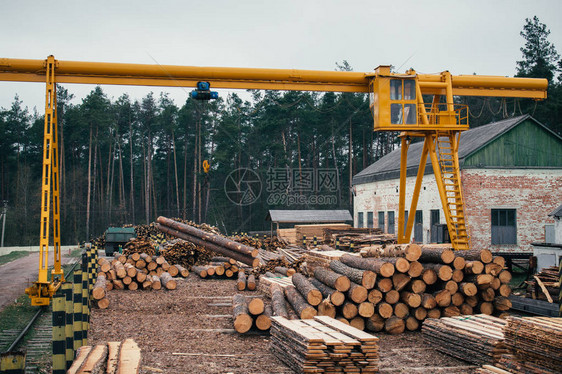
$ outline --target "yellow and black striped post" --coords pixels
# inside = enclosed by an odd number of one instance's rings
[[[317,244],[317,238],[315,234],[313,237],[313,244],[316,248]]]
[[[88,255],[84,253],[83,258],[82,267],[82,346],[87,345],[87,335],[89,327],[89,289],[88,272],[89,266]]]
[[[82,345],[82,328],[83,330],[82,321],[82,270],[75,270],[74,273],[73,296],[73,329],[74,337],[73,348],[74,354]]]
[[[307,248],[305,247],[307,247],[306,239],[306,235],[303,235],[303,247]]]
[[[335,246],[336,250],[339,250],[340,242],[339,243],[339,239],[340,238],[336,239],[336,248]]]
[[[65,304],[66,296],[61,292],[59,292],[53,296],[52,307],[52,374],[62,374],[66,373],[66,346],[65,323]]]
[[[353,252],[354,250],[354,243],[352,243],[354,242],[350,243],[350,251]]]
[[[73,287],[72,283],[65,282],[62,286],[63,293],[65,296],[65,326],[66,348],[66,369],[69,369],[73,361],[74,357],[74,352],[73,345],[74,347],[73,326]]]
[[[25,374],[26,354],[26,350],[5,352],[0,354],[0,373],[5,374]]]
[[[87,269],[88,275],[88,295],[91,295],[93,290],[93,276],[94,270],[93,257],[93,247],[90,247],[88,253],[88,259],[87,257],[88,263],[88,271]]]

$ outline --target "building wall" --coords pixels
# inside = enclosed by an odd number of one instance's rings
[[[553,219],[547,215],[562,201],[562,169],[463,169],[461,173],[465,203],[466,216],[473,248],[488,248],[494,251],[532,251],[531,242],[545,242],[545,225],[554,223]],[[355,186],[354,211],[355,226],[359,212],[374,211],[374,226],[378,227],[378,211],[395,211],[396,228],[398,221],[398,197],[399,179],[394,179]],[[504,209],[502,208],[516,209],[517,234],[517,245],[491,245],[491,209]],[[440,223],[445,223],[434,175],[424,176],[417,209],[423,211],[423,243],[429,242],[430,234],[430,209],[440,209]],[[409,210],[415,177],[407,178],[406,210]]]
[[[555,234],[554,232],[555,240],[554,244],[562,244],[562,218],[558,217],[559,218],[554,218],[555,222],[554,224],[555,226]]]

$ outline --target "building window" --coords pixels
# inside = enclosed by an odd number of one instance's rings
[[[423,241],[423,212],[420,210],[416,210],[415,214],[414,229],[414,241],[420,243],[424,242]]]
[[[395,212],[393,211],[389,211],[387,212],[388,216],[388,233],[391,234],[395,234]]]
[[[440,212],[437,208],[437,210],[431,210],[430,213],[430,229],[431,237],[430,239],[431,243],[437,243],[438,241],[438,226],[440,222]]]
[[[367,227],[369,228],[373,228],[374,226],[374,216],[373,212],[367,212]]]
[[[516,231],[516,209],[491,209],[491,245],[506,244],[517,244]]]
[[[363,212],[358,212],[358,228],[363,228],[364,221],[363,220]]]
[[[379,211],[378,214],[378,228],[382,230],[384,233],[385,229],[385,212],[383,211]]]

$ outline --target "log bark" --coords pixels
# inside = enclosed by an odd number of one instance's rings
[[[119,290],[123,290],[125,287],[124,283],[119,279],[115,279],[112,281],[114,289]]]
[[[367,289],[371,289],[375,286],[376,278],[376,273],[369,270],[358,269],[349,266],[337,260],[331,261],[329,266],[333,271],[346,276],[352,281],[356,283],[361,285]]]
[[[301,320],[302,319],[312,319],[317,313],[316,309],[312,306],[306,302],[306,301],[294,286],[288,285],[285,289],[285,295],[287,299]]]
[[[361,251],[361,255],[364,257],[405,257],[409,261],[416,261],[421,254],[421,249],[419,245],[413,243],[408,245],[401,244],[387,245],[389,244],[378,245],[374,245]]]
[[[459,308],[461,315],[472,315],[473,313],[473,309],[469,304],[465,303],[463,303]]]
[[[457,251],[456,254],[457,256],[462,257],[466,260],[471,261],[480,261],[485,264],[492,262],[493,258],[492,254],[489,250],[485,249],[481,249],[483,250],[467,250]]]
[[[330,287],[321,282],[314,278],[309,279],[313,285],[322,292],[323,298],[329,298],[331,303],[336,306],[340,306],[344,303],[345,299],[345,294]]]
[[[437,277],[443,281],[447,281],[451,279],[452,278],[452,274],[453,272],[450,266],[442,264],[432,263],[425,263],[423,268],[434,270],[437,275]]]
[[[245,290],[246,286],[246,276],[244,272],[245,271],[239,271],[238,275],[237,286],[238,291],[242,291]]]
[[[98,275],[98,276],[94,286],[92,290],[92,295],[95,300],[100,300],[104,298],[106,294],[106,288],[107,290],[106,282],[107,284],[106,277],[106,276],[102,274]]]
[[[449,306],[445,308],[444,308],[442,312],[442,315],[445,317],[449,317],[460,316],[461,314],[459,308],[456,306]]]
[[[207,267],[201,266],[193,266],[191,270],[201,278],[205,278],[208,276]]]
[[[292,276],[292,282],[295,287],[307,301],[310,305],[315,306],[319,305],[323,298],[321,291],[316,288],[305,276],[299,273],[297,273]]]
[[[492,262],[487,264],[486,264],[484,268],[484,272],[487,274],[490,274],[495,277],[496,276],[498,276],[503,269],[504,268],[500,265]]]
[[[185,278],[189,276],[189,271],[187,269],[180,265],[177,264],[175,265],[178,270],[180,276],[184,278]]]
[[[374,315],[369,318],[365,320],[366,328],[367,330],[373,332],[379,332],[383,330],[384,328],[385,319],[382,318],[379,314],[375,313]]]
[[[319,280],[323,283],[341,292],[345,292],[349,290],[351,283],[349,279],[345,276],[339,274],[327,269],[323,268],[316,268],[314,272],[314,277]]]
[[[244,295],[238,294],[233,295],[233,311],[234,327],[237,332],[242,333],[249,331],[251,327],[253,322],[252,318],[249,314],[248,307]]]
[[[285,298],[282,290],[280,286],[276,284],[273,284],[270,286],[270,290],[272,302],[272,308],[274,316],[280,316],[288,319],[289,318],[285,302]]]
[[[395,316],[392,316],[386,320],[384,330],[390,334],[400,334],[404,332],[405,326],[404,320]]]
[[[422,263],[450,264],[454,261],[455,256],[455,252],[450,249],[423,248],[422,249],[421,257],[417,260]]]
[[[253,274],[249,274],[247,278],[247,289],[250,291],[254,291],[256,288],[256,282],[255,275]]]
[[[496,295],[495,296],[495,292],[492,288],[488,288],[480,291],[480,296],[481,300],[488,302],[489,302],[493,301]]]
[[[176,281],[175,281],[169,273],[165,272],[160,276],[161,285],[162,284],[166,289],[171,290],[172,290],[176,289],[177,285]]]
[[[152,278],[152,286],[151,284],[152,289],[157,290],[161,289],[161,281],[159,276],[155,275],[153,275]]]
[[[493,276],[492,276],[488,274],[479,274],[477,275],[472,275],[465,277],[465,281],[474,283],[478,288],[482,289],[490,287],[490,285],[493,280]]]
[[[283,267],[279,266],[274,268],[274,271],[278,273],[282,274],[286,276],[291,276],[296,273],[296,270],[291,268]]]
[[[512,305],[512,303],[508,298],[501,296],[499,296],[494,299],[493,304],[495,309],[502,312],[511,309]]]
[[[393,275],[395,270],[394,265],[388,263],[382,259],[363,258],[356,256],[345,254],[340,259],[341,262],[351,267],[359,269],[368,270],[374,272],[379,275],[385,277],[389,277]]]

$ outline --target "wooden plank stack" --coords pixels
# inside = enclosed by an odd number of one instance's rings
[[[354,251],[358,251],[362,248],[371,246],[375,244],[381,244],[379,245],[396,243],[396,236],[391,234],[386,234],[381,230],[377,228],[354,228],[350,227],[345,229],[336,229],[328,228],[324,230],[324,243],[338,249],[354,252]]]
[[[379,358],[378,345],[378,338],[328,317],[322,317],[315,320],[291,320],[281,317],[273,317],[272,322],[270,347],[274,354],[296,372],[311,373],[334,373],[338,372],[355,373],[378,373]]]
[[[313,271],[317,267],[328,267],[331,261],[335,260],[339,260],[342,256],[348,253],[344,251],[338,250],[327,250],[322,249],[318,250],[311,250],[306,253],[305,258],[308,270]]]
[[[502,355],[497,366],[501,368],[512,372],[533,373],[559,373],[562,369],[562,318],[536,317],[519,317],[509,316],[504,330],[506,346],[510,349],[511,353]]]
[[[110,342],[93,346],[83,346],[79,348],[75,359],[67,372],[69,374],[103,373],[110,374],[136,374],[140,372],[141,364],[141,350],[133,339],[127,339],[122,342]]]
[[[330,224],[320,224],[298,225],[294,226],[296,233],[297,244],[302,244],[304,238],[306,237],[307,242],[312,242],[314,237],[318,238],[317,239],[318,243],[322,243],[324,240],[324,236],[325,230],[346,230],[352,227],[348,224],[337,224],[334,223]]]
[[[552,266],[553,267],[544,268],[531,279],[527,282],[527,288],[526,297],[542,300],[547,300],[550,302],[556,302],[560,294],[560,276],[558,267]]]
[[[428,345],[437,350],[446,354],[477,365],[493,364],[499,359],[500,355],[508,352],[504,340],[503,328],[505,327],[506,321],[502,319],[486,315],[476,315],[449,317],[437,319],[427,319],[423,322],[422,331],[423,336]]]

